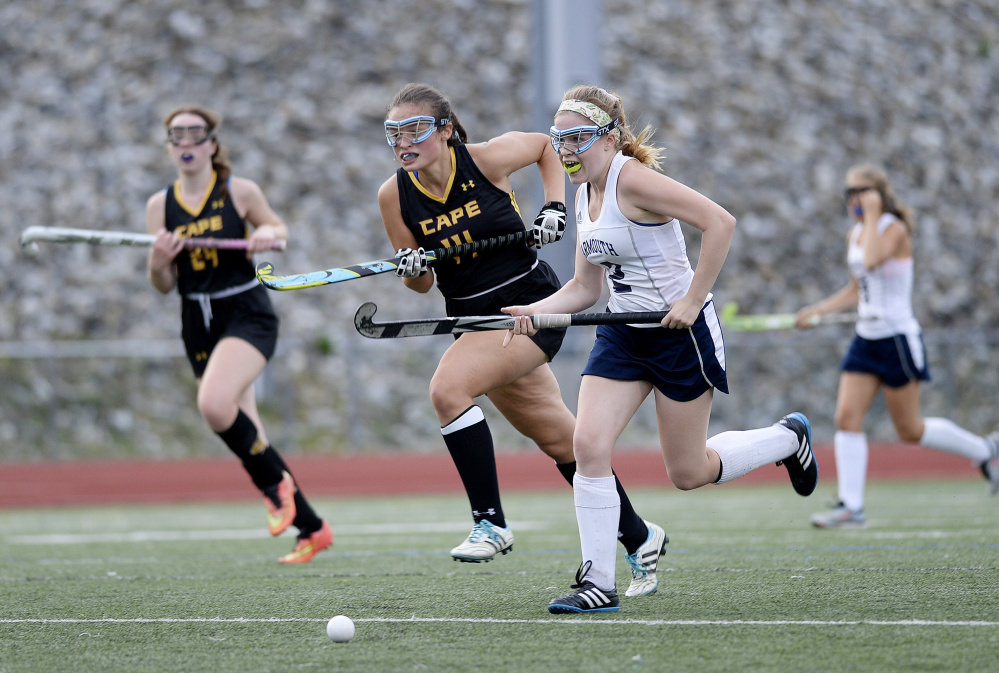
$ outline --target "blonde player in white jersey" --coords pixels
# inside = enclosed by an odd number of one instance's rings
[[[604,325],[597,328],[597,339],[582,377],[573,443],[577,466],[573,487],[583,560],[576,574],[575,592],[550,601],[549,612],[616,612],[620,608],[615,584],[616,540],[619,500],[610,468],[614,444],[649,393],[654,391],[662,452],[669,477],[681,491],[726,482],[768,463],[786,464],[795,491],[806,496],[814,490],[819,472],[810,446],[810,428],[806,416],[796,412],[767,427],[741,432],[726,432],[706,439],[714,389],[727,392],[724,349],[721,330],[710,292],[727,255],[735,225],[734,216],[708,198],[658,172],[660,150],[648,144],[650,129],[636,136],[628,127],[621,99],[597,87],[579,85],[565,94],[550,131],[552,142],[572,183],[579,184],[576,207],[578,238],[574,277],[553,295],[529,305],[504,308],[511,315],[579,312],[594,305],[601,297],[604,280],[610,292],[608,311],[669,311],[659,326]],[[696,272],[690,266],[678,219],[701,231],[702,245]],[[528,318],[519,318],[507,341],[535,331]]]
[[[798,311],[797,327],[809,327],[811,317],[858,307],[856,334],[843,361],[835,417],[834,449],[837,468],[838,504],[830,511],[814,515],[811,522],[818,528],[865,526],[864,498],[869,444],[863,430],[864,417],[878,392],[883,386],[886,403],[897,433],[902,440],[968,458],[979,465],[993,495],[999,490],[999,433],[980,438],[944,418],[920,416],[921,381],[930,379],[920,327],[912,311],[913,259],[911,211],[899,202],[883,169],[863,163],[847,170],[845,200],[854,224],[847,235],[847,262],[851,276],[849,283],[831,296]]]

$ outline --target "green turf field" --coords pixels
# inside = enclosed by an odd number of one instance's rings
[[[621,613],[595,616],[551,616],[546,602],[568,590],[580,557],[570,490],[551,494],[508,494],[503,503],[517,535],[513,553],[488,564],[458,564],[447,555],[470,528],[463,496],[317,501],[338,534],[334,547],[306,566],[281,566],[275,559],[290,549],[292,538],[269,539],[263,532],[263,510],[257,503],[0,511],[0,673],[58,671],[211,671],[215,672],[380,671],[995,671],[999,665],[999,499],[988,498],[984,482],[872,484],[868,504],[869,526],[862,530],[820,531],[808,526],[808,515],[821,508],[828,489],[805,501],[786,487],[709,487],[694,492],[642,491],[632,494],[640,513],[663,524],[673,541],[660,567],[660,591],[654,597],[622,600]],[[340,612],[354,618],[358,632],[350,644],[332,644],[325,635],[325,621]],[[618,587],[622,594],[630,578],[622,553],[618,562]]]

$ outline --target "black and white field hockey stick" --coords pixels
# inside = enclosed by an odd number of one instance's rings
[[[393,271],[398,268],[399,256],[357,264],[342,268],[335,268],[293,275],[281,276],[275,275],[273,265],[268,262],[262,262],[256,266],[257,279],[267,288],[273,290],[294,290],[320,286]],[[436,262],[464,255],[512,245],[518,243],[527,243],[532,238],[527,230],[510,234],[428,251],[426,253],[428,264],[432,266]]]
[[[33,256],[39,252],[37,241],[65,243],[84,243],[95,245],[148,247],[153,245],[156,237],[152,234],[121,231],[93,230],[57,227],[32,226],[25,229],[20,236],[22,251],[26,254]],[[203,237],[183,238],[186,248],[247,249],[249,239],[238,239]],[[285,250],[286,241],[275,240],[272,245],[272,250]]]
[[[747,332],[785,330],[796,329],[797,317],[794,313],[771,314],[754,314],[742,315],[738,314],[738,304],[729,301],[722,309],[719,315],[724,328],[733,332]],[[856,313],[831,313],[812,316],[809,322],[811,326],[830,324],[854,323],[861,319]]]
[[[513,329],[515,318],[511,316],[473,316],[408,320],[379,323],[374,322],[373,317],[377,309],[376,303],[368,302],[360,306],[355,314],[354,323],[358,332],[366,337],[378,339],[463,333],[468,332]],[[573,326],[609,324],[647,324],[660,323],[667,313],[663,312],[655,312],[548,314],[539,314],[530,316],[533,325],[539,329],[548,328],[561,328]]]

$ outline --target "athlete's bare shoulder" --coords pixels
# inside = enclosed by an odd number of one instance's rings
[[[538,133],[510,131],[487,141],[466,146],[473,161],[482,173],[495,184],[504,185],[509,177],[515,172],[540,160],[549,141],[546,135]]]
[[[147,209],[155,207],[159,207],[161,208],[165,206],[166,198],[166,189],[159,189],[147,199]]]
[[[247,198],[253,199],[262,194],[262,190],[256,182],[247,178],[236,176],[229,176],[228,187],[230,192],[234,198],[241,201]]]

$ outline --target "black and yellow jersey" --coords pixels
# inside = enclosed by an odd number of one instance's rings
[[[465,146],[451,147],[452,172],[443,197],[434,196],[420,184],[418,173],[411,173],[401,168],[396,173],[403,219],[416,238],[418,245],[428,250],[457,245],[524,231],[524,224],[513,192],[504,192],[486,179],[475,164]],[[470,297],[498,286],[531,270],[537,262],[536,251],[525,244],[495,249],[439,262],[433,266],[438,286],[444,297]]]
[[[165,216],[165,226],[168,231],[176,231],[179,238],[217,238],[238,239],[247,237],[247,225],[234,206],[227,190],[223,190],[214,173],[212,184],[201,204],[186,204],[178,195],[179,181],[166,189]],[[252,260],[247,259],[245,250],[224,250],[209,248],[186,248],[180,252],[175,260],[178,273],[177,288],[181,295],[216,292],[244,284],[256,277]]]

